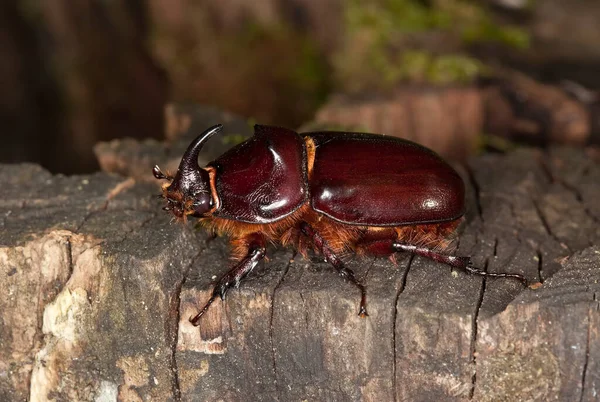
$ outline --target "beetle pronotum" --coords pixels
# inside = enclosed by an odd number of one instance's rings
[[[461,257],[445,253],[451,237],[462,220],[465,208],[465,185],[457,172],[431,150],[407,140],[375,134],[331,132],[299,133],[284,128],[256,125],[254,136],[234,147],[202,169],[198,164],[198,153],[209,138],[221,131],[221,124],[208,129],[193,141],[184,154],[174,178],[163,173],[157,165],[152,171],[156,178],[169,180],[162,187],[167,211],[171,211],[177,218],[198,217],[210,231],[230,237],[236,265],[219,279],[209,299],[197,315],[189,320],[195,325],[217,297],[224,298],[228,289],[236,285],[265,257],[267,242],[291,245],[303,254],[310,248],[323,255],[339,274],[355,285],[361,292],[359,315],[367,316],[365,287],[344,264],[340,256],[349,251],[359,254],[390,256],[397,252],[409,252],[482,276],[518,279],[526,284],[526,279],[520,274],[487,272],[472,266],[470,257]]]

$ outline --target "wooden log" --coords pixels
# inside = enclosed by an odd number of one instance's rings
[[[506,151],[512,143],[541,146],[583,146],[587,144],[597,144],[600,137],[597,94],[574,84],[560,86],[540,83],[516,71],[496,69],[493,76],[476,85],[439,87],[433,86],[402,86],[386,94],[355,95],[341,94],[334,96],[317,112],[314,120],[303,127],[303,131],[314,131],[329,129],[383,133],[415,141],[432,149],[447,159],[464,162],[487,142],[490,147],[499,147]]]
[[[1,165],[0,174],[3,192],[0,209],[0,400],[183,400],[187,401],[322,400],[595,400],[600,386],[600,284],[600,165],[594,152],[559,148],[544,152],[527,148],[505,155],[484,155],[471,160],[462,173],[468,185],[469,210],[457,253],[474,256],[476,262],[491,271],[517,272],[544,283],[540,289],[524,289],[515,281],[474,277],[418,257],[399,255],[396,264],[384,259],[349,260],[350,266],[368,286],[369,318],[357,317],[359,297],[355,288],[341,279],[328,265],[316,258],[307,261],[286,250],[269,249],[269,261],[259,266],[238,289],[230,291],[224,303],[216,302],[197,329],[187,321],[208,297],[216,277],[227,269],[229,252],[225,238],[212,240],[192,226],[175,223],[160,208],[156,184],[105,173],[74,177],[54,176],[35,165]]]

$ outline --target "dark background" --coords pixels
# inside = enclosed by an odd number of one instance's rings
[[[456,0],[379,0],[371,2],[332,0],[275,0],[253,1],[227,0],[74,1],[66,0],[40,1],[20,0],[0,3],[0,127],[1,133],[0,162],[37,162],[53,172],[68,173],[90,172],[99,169],[91,148],[95,143],[121,137],[162,138],[164,130],[164,107],[167,102],[213,104],[246,117],[250,121],[296,128],[312,120],[320,108],[335,95],[365,100],[391,96],[402,88],[438,88],[479,86],[497,71],[515,69],[538,81],[560,88],[588,105],[595,102],[600,79],[600,3],[595,0],[498,0],[478,1]]]

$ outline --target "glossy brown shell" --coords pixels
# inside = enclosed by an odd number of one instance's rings
[[[310,182],[311,205],[313,209],[341,222],[355,225],[378,226],[392,226],[449,221],[459,218],[464,212],[464,184],[457,172],[432,151],[415,143],[397,138],[370,134],[348,133],[306,133],[316,144],[315,159]]]
[[[307,201],[308,193],[306,166],[306,152],[305,145],[301,137],[293,131],[282,128],[256,125],[253,137],[229,150],[209,165],[216,169],[216,188],[220,203],[219,209],[212,216],[250,223],[270,223],[284,218],[296,210]]]

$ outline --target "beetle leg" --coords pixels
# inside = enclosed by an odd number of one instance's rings
[[[360,290],[361,294],[361,300],[358,316],[363,317],[369,316],[366,309],[366,288],[355,276],[354,272],[346,267],[338,256],[333,251],[321,235],[317,232],[306,222],[302,222],[300,226],[303,234],[311,238],[314,244],[317,248],[327,260],[338,272],[341,277],[348,280]]]
[[[204,306],[196,316],[189,319],[194,326],[198,326],[199,320],[207,311],[216,298],[220,297],[223,301],[227,292],[232,286],[238,286],[242,279],[255,268],[259,261],[265,257],[265,243],[264,238],[260,235],[252,235],[252,242],[250,243],[246,257],[220,278],[214,288],[211,296]]]
[[[473,266],[472,262],[470,257],[448,255],[439,253],[425,247],[421,247],[399,242],[395,242],[391,245],[393,249],[398,252],[403,251],[410,252],[448,265],[455,268],[462,269],[471,274],[489,277],[508,278],[512,278],[517,279],[527,286],[528,282],[526,278],[520,274],[506,273],[499,273],[487,272]]]

